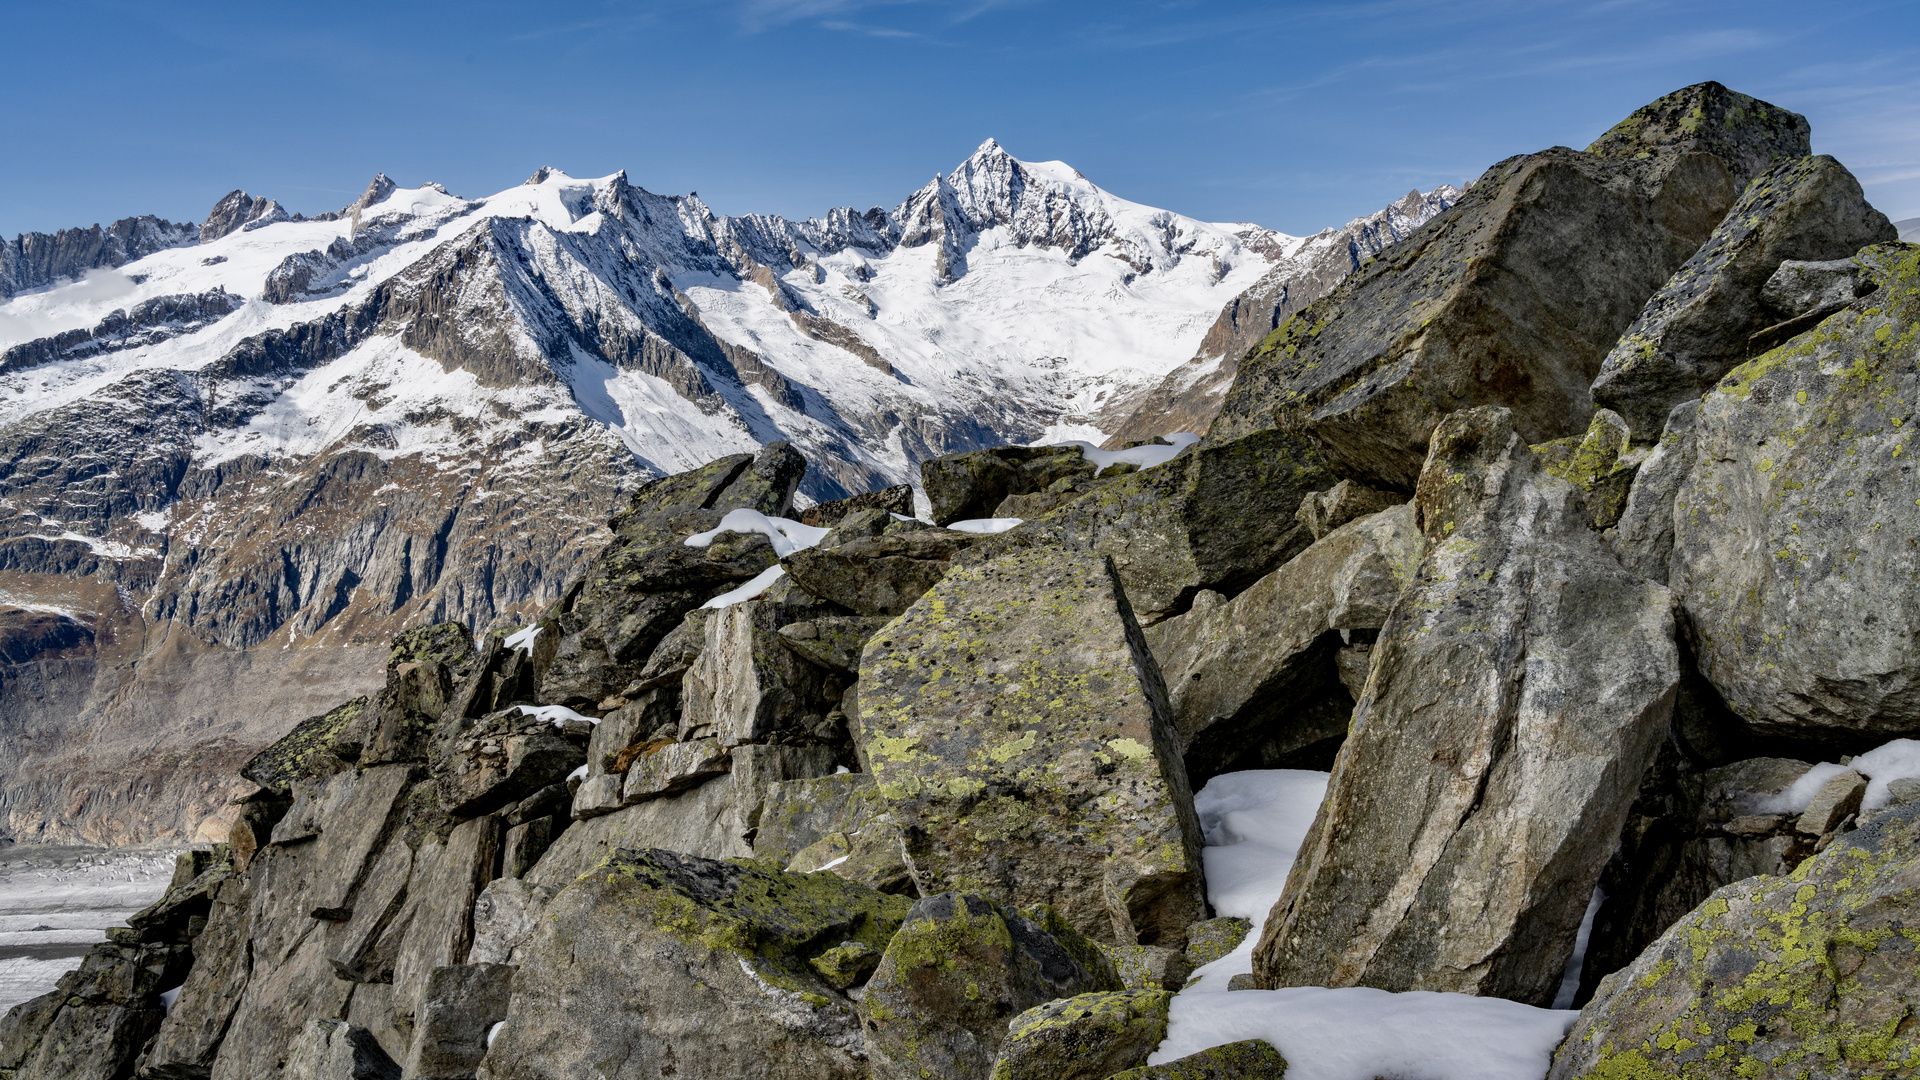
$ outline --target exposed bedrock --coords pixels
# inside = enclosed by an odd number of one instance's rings
[[[1646,302],[1713,232],[1761,162],[1809,154],[1806,121],[1796,115],[1705,82],[1642,108],[1583,153],[1562,147],[1508,159],[1490,168],[1455,205],[1348,276],[1333,292],[1292,317],[1246,358],[1208,439],[1230,439],[1271,425],[1314,438],[1335,473],[1382,487],[1410,492],[1424,462],[1429,433],[1448,412],[1491,403],[1509,408],[1516,430],[1531,444],[1582,432],[1594,407],[1589,387],[1609,351]],[[1700,119],[1669,125],[1663,118],[1698,111]]]
[[[1670,718],[1679,671],[1669,594],[1623,570],[1589,528],[1573,486],[1544,472],[1503,408],[1483,407],[1451,416],[1437,432],[1414,504],[1424,533],[1424,556],[1413,584],[1386,620],[1323,806],[1255,953],[1255,975],[1265,986],[1366,986],[1487,994],[1546,1005],[1554,995],[1586,904]]]

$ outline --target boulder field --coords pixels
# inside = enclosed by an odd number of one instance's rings
[[[227,842],[182,856],[172,887],[45,995],[0,1018],[0,1080],[608,1080],[740,1078],[1031,1080],[1319,1075],[1313,1060],[1244,1034],[1162,1062],[1193,969],[1251,950],[1234,989],[1357,988],[1509,999],[1571,1025],[1543,1078],[1906,1076],[1920,1069],[1920,744],[1920,642],[1920,494],[1910,444],[1920,401],[1920,259],[1793,112],[1706,82],[1648,104],[1582,151],[1558,147],[1497,163],[1450,207],[1289,319],[1246,355],[1211,432],[1116,459],[1073,447],[989,449],[926,462],[929,520],[909,518],[904,488],[796,508],[807,461],[784,441],[644,485],[608,525],[614,539],[536,623],[474,635],[463,624],[418,627],[396,637],[380,689],[309,719],[252,758]],[[1328,769],[1326,795],[1265,923],[1214,916],[1195,790],[1225,772]]]

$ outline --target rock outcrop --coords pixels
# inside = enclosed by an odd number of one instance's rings
[[[1763,302],[1763,288],[1786,260],[1845,260],[1864,246],[1897,239],[1886,216],[1868,205],[1856,179],[1834,158],[1823,155],[1784,163],[1754,178],[1708,240],[1652,298],[1604,359],[1592,387],[1594,401],[1618,411],[1643,440],[1655,437],[1672,408],[1698,397],[1749,356],[1749,337],[1801,312],[1776,313]],[[1789,297],[1811,307],[1813,298]]]
[[[1445,990],[1507,997],[1545,1005],[1552,1000],[1587,902],[1627,814],[1635,782],[1651,762],[1669,721],[1679,674],[1670,596],[1622,570],[1588,526],[1572,485],[1544,473],[1504,409],[1484,407],[1451,416],[1436,433],[1415,503],[1426,541],[1418,576],[1385,623],[1323,806],[1255,953],[1255,975],[1266,986],[1371,986],[1393,990]]]
[[[862,660],[856,738],[863,762],[909,839],[907,848],[921,892],[974,891],[1007,905],[1050,902],[1082,933],[1117,943],[1182,946],[1187,926],[1204,914],[1199,828],[1164,687],[1111,563],[1085,554],[1018,552],[952,571],[927,595],[870,641]]]
[[[1809,154],[1805,120],[1709,83],[1673,94],[1635,114],[1584,153],[1562,148],[1511,158],[1490,168],[1454,206],[1350,275],[1334,291],[1288,320],[1247,357],[1208,439],[1233,438],[1270,425],[1314,438],[1337,474],[1381,487],[1409,492],[1420,472],[1430,431],[1449,412],[1490,403],[1508,408],[1521,435],[1531,444],[1580,433],[1593,410],[1590,386],[1609,350],[1646,302],[1710,235],[1740,193],[1756,159]],[[1688,113],[1696,100],[1716,105],[1702,123],[1668,124],[1669,112]]]

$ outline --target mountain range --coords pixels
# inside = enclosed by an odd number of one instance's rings
[[[922,459],[975,447],[1081,439],[1114,444],[1207,427],[1244,351],[1366,259],[1448,206],[1460,193],[1447,186],[1307,238],[1244,223],[1213,224],[1117,198],[1061,162],[1022,162],[991,141],[889,210],[839,208],[813,219],[716,215],[696,195],[658,196],[617,175],[585,180],[543,167],[521,185],[485,198],[462,198],[433,183],[404,190],[382,174],[347,208],[309,218],[236,190],[196,226],[145,217],[11,240],[0,253],[0,734],[22,751],[0,766],[0,837],[113,843],[191,835],[224,804],[235,765],[301,717],[379,685],[386,641],[405,627],[458,619],[477,631],[524,619],[553,600],[607,539],[607,520],[642,481],[787,439],[810,461],[802,503],[915,482]]]

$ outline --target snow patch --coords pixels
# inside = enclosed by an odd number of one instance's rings
[[[753,599],[763,593],[785,574],[783,565],[775,564],[741,586],[712,598],[701,606],[707,609],[717,609]]]
[[[1116,464],[1132,464],[1143,470],[1153,468],[1170,461],[1183,450],[1199,441],[1199,436],[1188,433],[1179,433],[1168,437],[1171,445],[1150,444],[1117,451],[1102,450],[1090,442],[1076,441],[1057,444],[1063,446],[1076,446],[1081,448],[1084,459],[1103,469]]]
[[[570,721],[583,721],[596,726],[600,723],[599,719],[582,715],[567,707],[558,705],[537,706],[519,705],[522,714],[550,722],[559,727]]]
[[[540,632],[541,628],[536,624],[527,626],[504,639],[503,647],[509,650],[518,649],[531,654],[536,640]]]
[[[951,530],[966,533],[990,535],[1006,532],[1024,523],[1024,519],[1014,518],[984,518],[982,519],[967,519],[950,523],[945,527]]]
[[[784,558],[798,551],[810,549],[824,539],[831,530],[807,525],[790,519],[768,516],[747,508],[738,508],[728,512],[716,528],[687,537],[684,542],[685,546],[706,548],[722,533],[758,533],[769,538],[777,557]]]
[[[1799,814],[1806,810],[1812,798],[1829,779],[1849,769],[1868,778],[1869,782],[1862,804],[1862,811],[1884,808],[1890,801],[1889,787],[1892,781],[1903,778],[1920,778],[1920,741],[1909,739],[1895,739],[1853,758],[1846,764],[1823,762],[1814,765],[1783,792],[1752,802],[1749,812],[1762,814],[1777,813]]]

